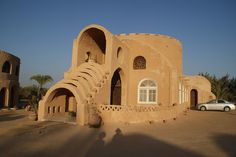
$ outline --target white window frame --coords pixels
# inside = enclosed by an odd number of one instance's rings
[[[156,81],[152,79],[144,79],[140,81],[138,85],[138,93],[137,98],[138,104],[157,104],[158,101],[157,100],[158,96],[157,98],[158,94],[158,90]],[[140,87],[141,85],[144,81],[151,81],[155,84],[155,88],[154,86],[152,87],[153,86]],[[140,92],[141,90],[145,90],[146,92],[146,101],[141,101],[140,98]],[[149,95],[150,97],[149,93],[151,90],[155,90],[155,101],[149,101]]]

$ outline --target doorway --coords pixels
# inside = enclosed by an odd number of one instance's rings
[[[192,89],[190,93],[190,104],[191,102],[190,107],[191,109],[195,109],[197,104],[198,104],[198,93],[196,89]]]
[[[6,88],[2,88],[0,92],[0,108],[4,108],[2,107],[6,106]]]
[[[118,69],[114,72],[111,82],[111,88],[110,103],[112,105],[121,105],[121,90],[122,84],[120,76],[120,69]]]

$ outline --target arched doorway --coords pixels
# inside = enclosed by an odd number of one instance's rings
[[[1,108],[5,106],[6,106],[6,88],[2,88],[0,92],[0,108]]]
[[[6,73],[10,73],[11,66],[9,62],[7,61],[3,64],[2,71],[2,72]]]
[[[195,108],[198,103],[198,93],[196,89],[192,89],[190,93],[190,104],[191,102],[190,106],[192,109],[196,109]]]
[[[110,103],[112,105],[121,105],[121,96],[122,84],[120,74],[120,69],[118,69],[114,72],[111,82],[111,88]]]
[[[57,89],[52,93],[51,98],[48,102],[47,104],[47,108],[46,119],[50,120],[63,121],[76,121],[77,111],[77,103],[75,97],[71,91],[65,88],[61,88]]]

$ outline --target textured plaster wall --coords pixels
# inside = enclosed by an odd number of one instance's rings
[[[77,105],[77,122],[85,126],[89,120],[89,115],[91,115],[91,108],[96,109],[105,122],[125,122],[130,123],[148,121],[157,121],[166,119],[170,119],[177,116],[181,112],[190,105],[190,93],[191,89],[197,89],[199,97],[199,101],[204,101],[209,99],[212,94],[210,91],[210,83],[205,79],[201,77],[183,77],[182,62],[182,46],[179,41],[171,37],[163,35],[145,34],[142,33],[114,35],[102,26],[96,25],[89,25],[82,30],[73,42],[72,61],[71,67],[64,75],[64,79],[52,87],[47,93],[44,99],[40,101],[39,116],[39,120],[44,120],[54,115],[47,113],[45,108],[55,103],[61,103],[55,96],[55,91],[65,88],[71,92],[76,100],[72,102]],[[155,81],[157,88],[157,100],[156,104],[139,104],[138,99],[138,87],[140,80],[149,79]],[[111,81],[116,70],[118,72],[121,80],[121,105],[110,105],[111,91]],[[146,62],[146,69],[133,70],[133,62],[136,56],[141,56],[145,58]],[[91,52],[92,56],[88,62],[86,61],[87,57],[87,52]],[[183,91],[179,92],[179,87],[180,83]],[[179,105],[180,98],[184,100]]]

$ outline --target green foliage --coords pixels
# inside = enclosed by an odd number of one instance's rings
[[[33,85],[32,86],[20,87],[19,94],[19,99],[28,99],[33,95],[35,95],[36,97],[38,89],[37,86]]]
[[[54,81],[53,80],[53,78],[51,76],[47,75],[41,75],[37,74],[39,75],[35,75],[29,78],[37,82],[37,85],[28,86],[24,87],[20,87],[19,95],[19,99],[25,99],[29,100],[29,103],[34,110],[37,115],[38,105],[38,104],[43,95],[45,95],[48,89],[43,87],[46,83]]]
[[[53,78],[49,75],[41,75],[39,74],[35,75],[29,78],[32,80],[36,81],[38,85],[37,89],[38,87],[37,95],[40,100],[41,98],[44,94],[45,94],[43,86],[49,82],[52,82],[53,80]]]
[[[236,102],[236,78],[230,78],[230,77],[227,73],[226,75],[219,78],[218,79],[215,75],[211,75],[208,73],[199,73],[199,75],[206,77],[211,83],[211,89],[212,93],[214,93],[216,97],[216,99],[225,99],[234,102]]]
[[[38,94],[34,95],[31,95],[30,102],[31,106],[33,106],[35,112],[37,115],[38,108],[38,104],[40,100],[42,97],[46,92],[45,88],[42,87],[47,83],[50,82],[54,81],[53,80],[53,78],[49,75],[44,75],[39,74],[35,75],[29,78],[32,80],[36,81],[38,85],[35,87],[37,87],[37,91],[36,93]]]

